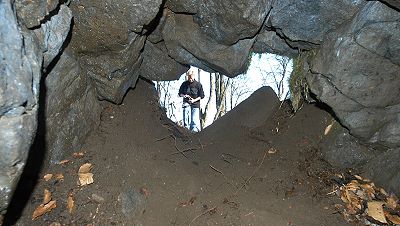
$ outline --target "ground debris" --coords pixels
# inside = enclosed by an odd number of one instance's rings
[[[348,183],[342,183],[337,192],[336,192],[344,203],[344,205],[337,204],[335,206],[343,215],[346,220],[350,222],[358,222],[362,221],[374,224],[375,223],[382,225],[400,225],[400,210],[399,199],[393,194],[388,194],[384,189],[376,187],[374,183],[367,179],[362,178],[361,176],[354,175]],[[338,181],[343,181],[344,177],[340,175],[336,175],[339,177]]]
[[[43,203],[38,206],[34,211],[32,215],[32,220],[36,220],[39,217],[46,213],[51,211],[52,209],[56,208],[56,202],[55,200],[51,200],[51,193],[46,189],[45,188]]]
[[[88,163],[85,163],[80,167],[78,172],[79,180],[79,185],[83,186],[86,185],[92,184],[94,182],[93,177],[93,173],[90,173],[91,167],[92,169],[92,164]]]

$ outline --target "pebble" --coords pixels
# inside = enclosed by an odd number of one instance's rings
[[[106,200],[104,198],[96,194],[92,194],[91,196],[92,200],[93,200],[98,203],[102,203]]]

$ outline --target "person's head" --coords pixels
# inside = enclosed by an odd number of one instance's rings
[[[189,82],[193,82],[195,79],[195,75],[193,70],[189,70],[188,73],[188,80]]]

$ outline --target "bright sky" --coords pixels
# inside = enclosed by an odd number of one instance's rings
[[[279,62],[275,59],[275,55],[271,54],[254,54],[249,68],[247,72],[234,78],[233,80],[238,82],[238,84],[242,84],[248,92],[239,98],[239,103],[247,98],[256,90],[263,86],[271,86],[277,94],[277,89],[271,72],[275,71],[275,72],[279,71]],[[182,74],[179,80],[171,81],[169,84],[168,93],[161,92],[160,103],[167,99],[167,114],[170,119],[175,122],[182,120],[182,99],[178,95],[179,87],[185,80],[185,74]],[[200,70],[200,81],[203,86],[205,94],[205,98],[201,100],[201,108],[204,109],[209,97],[209,80],[210,76],[208,72]],[[290,61],[285,75],[283,88],[284,90],[281,100],[285,97],[288,90],[288,79],[292,70],[292,61]],[[208,115],[210,118],[206,119],[206,126],[210,125],[213,121],[214,116],[216,112],[215,101],[215,96],[212,97],[211,104]],[[196,80],[198,80],[198,68],[192,67],[196,75]],[[228,105],[228,110],[231,108]],[[166,86],[166,82],[161,82],[165,84]]]

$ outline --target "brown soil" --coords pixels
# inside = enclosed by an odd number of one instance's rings
[[[339,202],[338,198],[326,194],[332,191],[332,169],[320,158],[319,151],[320,142],[324,130],[331,120],[330,115],[314,106],[306,105],[296,115],[291,114],[289,107],[285,104],[278,110],[279,105],[275,107],[271,117],[257,127],[251,129],[231,122],[240,121],[238,113],[233,113],[198,134],[192,134],[176,126],[166,118],[159,108],[152,86],[141,80],[135,89],[128,93],[123,104],[119,106],[105,104],[100,126],[88,139],[82,150],[71,150],[66,164],[45,166],[40,174],[40,178],[28,203],[16,224],[21,225],[71,225],[226,225],[315,226],[348,225],[334,208],[334,204]],[[35,220],[31,219],[33,211],[43,202],[43,192],[46,187],[52,194],[52,199],[56,201],[56,208]],[[77,185],[79,167],[85,163],[93,164],[94,183],[86,186]],[[257,104],[243,104],[253,114],[245,117],[258,118],[267,110],[254,110]],[[46,182],[42,177],[48,173],[63,173],[64,181],[52,179]],[[74,207],[71,214],[67,209],[67,199],[69,195],[73,197]],[[73,157],[72,152],[84,152],[84,156],[80,158]]]

